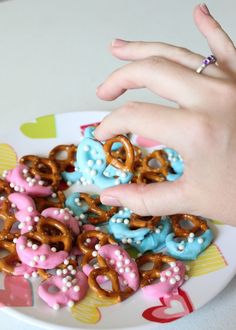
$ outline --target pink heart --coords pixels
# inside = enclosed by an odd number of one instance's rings
[[[143,312],[143,317],[150,321],[154,322],[165,323],[174,321],[192,312],[193,312],[193,306],[186,292],[180,289],[179,289],[177,294],[173,294],[173,295],[160,298],[160,302],[163,304],[159,306],[155,306],[148,309]]]
[[[8,306],[15,307],[28,307],[33,305],[32,294],[32,289],[30,284],[23,276],[19,276],[5,275],[4,280],[4,289],[0,289],[0,307]]]
[[[156,146],[161,145],[161,143],[157,141],[151,139],[147,139],[147,138],[141,136],[137,136],[136,140],[136,144],[141,147],[145,147],[150,148]]]

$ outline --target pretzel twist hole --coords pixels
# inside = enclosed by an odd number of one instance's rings
[[[198,217],[193,215],[183,214],[177,214],[179,215],[174,215],[170,216],[172,223],[173,229],[176,237],[182,237],[187,238],[191,232],[198,236],[200,235],[208,229],[208,226],[206,222]]]
[[[127,137],[126,137],[122,135],[119,135],[115,137],[108,140],[104,143],[103,147],[106,157],[107,163],[110,164],[116,168],[125,171],[133,172],[134,164],[134,150],[133,146]],[[125,156],[123,159],[123,161],[119,158],[114,157],[111,150],[114,143],[116,143],[117,142],[122,143],[125,151]]]
[[[120,287],[118,276],[118,273],[114,270],[108,267],[100,267],[102,268],[98,268],[91,271],[88,278],[88,283],[91,289],[95,291],[99,297],[104,298],[112,298],[116,300],[118,302],[120,302],[128,298],[134,291],[129,287],[122,291]],[[106,290],[100,286],[96,280],[98,276],[105,276],[109,278],[111,282],[112,288],[112,290]]]
[[[60,172],[66,171],[69,166],[74,166],[75,159],[76,157],[77,147],[73,144],[69,145],[59,145],[55,147],[51,150],[49,154],[49,158],[54,161],[57,165],[59,169]]]
[[[153,216],[149,216],[143,217],[133,213],[131,216],[129,224],[130,229],[144,228],[148,228],[152,230],[155,230],[158,224],[160,223],[161,217]]]
[[[52,247],[56,247],[57,250],[63,250],[69,252],[71,252],[70,251],[72,247],[72,237],[70,232],[68,228],[62,223],[61,222],[51,218],[45,218],[41,216],[39,222],[38,222],[36,227],[36,231],[30,232],[26,234],[27,238],[38,241],[43,244],[47,244],[51,246]]]
[[[106,244],[117,244],[115,240],[109,235],[100,231],[93,230],[89,230],[82,233],[77,237],[77,245],[81,251],[85,254],[89,253],[90,255],[94,251],[94,247],[92,247],[88,246],[87,241],[89,239],[96,238],[97,240],[96,244],[98,244],[101,246],[102,246]]]

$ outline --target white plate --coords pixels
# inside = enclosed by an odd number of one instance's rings
[[[215,234],[214,244],[209,247],[195,262],[190,263],[190,279],[182,286],[180,294],[167,299],[144,299],[140,291],[122,303],[114,305],[101,300],[90,294],[74,309],[74,314],[67,308],[63,308],[59,311],[55,311],[46,306],[38,297],[36,291],[39,279],[31,280],[32,286],[24,282],[25,288],[24,294],[32,299],[32,306],[26,307],[0,307],[1,309],[12,316],[40,327],[51,329],[149,329],[163,328],[162,324],[184,316],[196,310],[208,302],[220,292],[226,286],[236,273],[236,260],[234,252],[236,245],[236,229],[232,227],[223,225],[214,221],[213,227]],[[5,169],[15,166],[16,158],[28,154],[47,155],[52,148],[59,144],[78,144],[81,137],[80,126],[100,121],[107,114],[103,112],[79,112],[77,113],[67,113],[41,117],[30,123],[25,123],[19,128],[10,131],[8,135],[0,141],[0,173]],[[4,281],[4,275],[0,273],[0,303],[4,299],[7,306],[9,298],[14,300],[14,293],[11,286],[11,277],[8,281],[9,288]],[[86,190],[94,191],[94,187],[87,187]],[[82,188],[73,186],[73,190]],[[143,144],[147,143],[142,140]]]

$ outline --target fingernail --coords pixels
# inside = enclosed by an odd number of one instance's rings
[[[206,4],[205,3],[201,3],[203,4],[200,4],[200,8],[202,12],[206,15],[210,15],[210,12]]]
[[[116,197],[108,195],[101,195],[101,198],[100,196],[102,204],[106,205],[115,206],[122,206],[122,205],[118,199]]]
[[[99,85],[96,89],[96,94],[100,88],[103,84],[103,83]]]
[[[126,45],[128,42],[122,39],[114,39],[111,44],[113,48],[114,47],[120,47]]]

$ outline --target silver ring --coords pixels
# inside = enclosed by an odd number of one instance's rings
[[[200,74],[207,66],[211,64],[215,64],[216,62],[217,61],[215,56],[213,55],[211,55],[207,57],[203,59],[203,60],[201,64],[197,69],[196,72]]]

